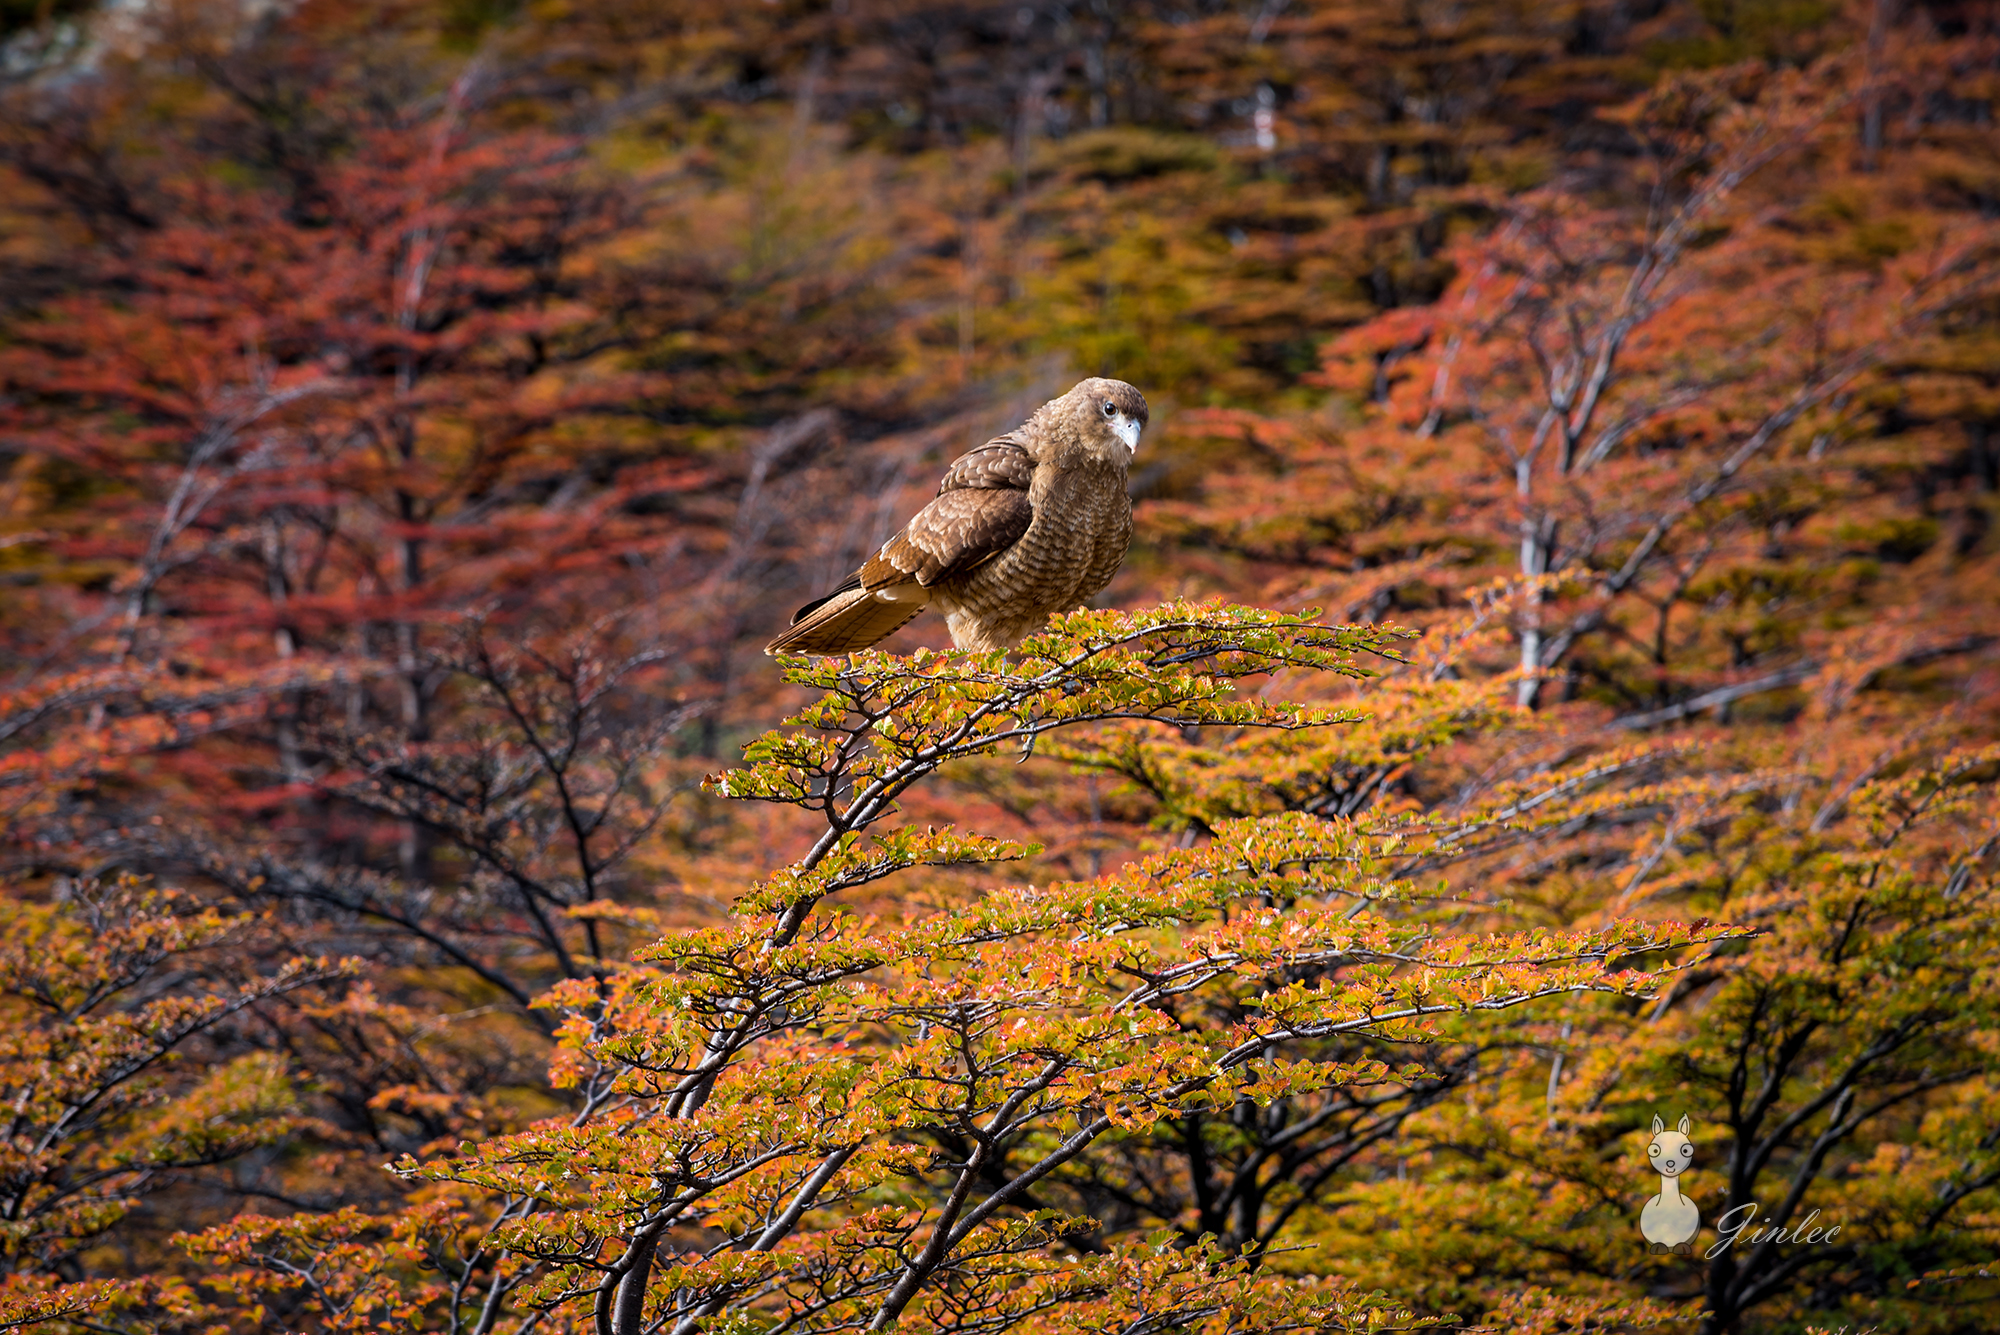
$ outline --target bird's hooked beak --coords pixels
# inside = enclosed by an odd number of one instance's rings
[[[1120,412],[1112,420],[1111,424],[1114,432],[1126,445],[1131,455],[1135,456],[1142,425],[1134,418]]]

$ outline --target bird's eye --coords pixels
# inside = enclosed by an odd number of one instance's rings
[[[1115,404],[1109,400],[1105,400],[1102,405],[1103,412],[1106,417],[1114,417],[1116,412]]]

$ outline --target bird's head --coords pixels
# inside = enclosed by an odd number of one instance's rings
[[[1135,456],[1141,431],[1147,423],[1149,414],[1145,399],[1137,388],[1121,380],[1093,377],[1080,382],[1051,407],[1060,407],[1062,416],[1080,441],[1109,461],[1125,466]]]

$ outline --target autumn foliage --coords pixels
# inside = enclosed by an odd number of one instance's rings
[[[159,1332],[1256,1332],[1391,1329],[1978,1332],[2000,1298],[2000,531],[2000,17],[1982,3],[1587,0],[1567,4],[829,2],[0,5],[0,1103],[0,1330]],[[773,663],[758,646],[922,501],[947,460],[1095,373],[1138,383],[1155,410],[1132,472],[1139,537],[1108,597],[1006,655],[957,654],[923,620],[866,654]],[[1651,1120],[1692,1120],[1695,1255],[1652,1254],[1638,1231]]]

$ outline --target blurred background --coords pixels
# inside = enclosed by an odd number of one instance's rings
[[[608,0],[0,1],[0,846],[16,915],[82,902],[116,923],[122,876],[247,919],[175,985],[301,952],[363,955],[375,972],[251,1005],[203,1034],[204,1067],[238,1071],[234,1140],[121,1187],[116,1216],[10,1242],[17,1274],[178,1274],[167,1234],[235,1211],[387,1206],[383,1157],[553,1112],[545,986],[610,967],[658,925],[704,921],[792,852],[805,827],[702,794],[698,783],[801,701],[760,646],[926,500],[945,464],[1088,373],[1133,381],[1154,406],[1132,475],[1139,535],[1106,605],[1201,596],[1415,627],[1451,649],[1438,677],[1484,688],[1480,728],[1399,740],[1348,776],[1257,800],[1338,814],[1386,803],[1434,811],[1579,756],[1686,784],[1610,831],[1499,851],[1473,878],[1549,926],[1607,911],[1717,913],[1732,884],[1835,826],[1854,787],[1994,744],[2000,637],[2000,7],[1982,0]],[[1439,1310],[1482,1311],[1523,1275],[1639,1292],[1654,1281],[1504,1234],[1448,1161],[1528,1172],[1559,1079],[1540,1066],[1499,1159],[1448,1155],[1502,1133],[1436,1124],[1390,1158],[1344,1157],[1311,1191],[1437,1192],[1367,1207],[1436,1227],[1364,1277]],[[1745,1292],[1721,1330],[1863,1313],[1893,1329],[1976,1329],[1971,1311],[1897,1287],[1960,1254],[1937,1240],[1991,1193],[1993,1137],[1992,1028],[1977,1029],[1935,1148],[1946,1214],[1887,1207],[1875,1259]],[[1044,843],[1034,876],[1083,876],[1208,827],[1169,779],[1108,763],[969,771],[909,813]],[[1410,1136],[1445,1091],[1478,1116],[1467,1067],[1449,1064],[1381,1124]],[[1881,1126],[1844,1141],[1860,1163],[1915,1134]],[[927,617],[891,647],[948,643]],[[1951,771],[1991,787],[1990,758]]]

